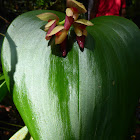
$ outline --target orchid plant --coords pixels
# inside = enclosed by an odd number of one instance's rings
[[[67,37],[69,30],[72,25],[74,26],[74,30],[76,34],[76,39],[80,48],[83,50],[84,48],[85,38],[87,35],[86,26],[93,26],[93,23],[87,20],[83,19],[78,19],[79,15],[82,14],[86,13],[87,11],[85,7],[82,3],[78,2],[75,0],[69,0],[67,3],[66,15],[64,20],[60,22],[59,21],[59,17],[53,13],[44,13],[36,16],[40,19],[48,22],[45,26],[45,27],[44,31],[47,32],[45,39],[48,40],[50,40],[54,35],[55,37],[55,44],[60,44],[63,57],[65,57],[67,53],[66,43]]]
[[[3,97],[4,87],[6,85],[11,94],[11,97],[26,126],[20,130],[11,138],[8,140],[19,140],[29,138],[29,132],[34,140],[113,140],[128,140],[132,126],[134,112],[140,95],[139,81],[140,77],[139,71],[140,69],[140,29],[132,22],[125,18],[117,16],[102,16],[89,21],[84,19],[80,19],[80,14],[87,12],[84,5],[74,0],[68,0],[66,14],[57,11],[45,10],[37,10],[28,12],[21,15],[14,20],[8,28],[3,43],[1,54],[2,67],[4,75],[5,81],[0,84],[0,97]],[[40,27],[44,27],[45,32],[40,29]],[[50,44],[54,44],[50,47],[46,47]],[[45,20],[45,22],[39,20]],[[79,51],[78,43],[80,47]],[[55,51],[59,49],[61,51]]]

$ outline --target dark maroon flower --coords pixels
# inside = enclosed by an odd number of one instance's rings
[[[70,30],[69,29],[73,23],[74,22],[74,18],[71,16],[67,16],[66,14],[64,27],[66,30]]]
[[[79,46],[82,50],[84,49],[85,39],[85,35],[81,35],[83,36],[76,36],[76,39]]]

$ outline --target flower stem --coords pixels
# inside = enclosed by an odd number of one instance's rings
[[[0,17],[0,18],[6,22],[8,24],[10,24],[10,22],[1,16]]]
[[[23,126],[15,124],[9,123],[2,121],[0,121],[0,123],[1,123],[13,126],[19,127],[23,127]]]
[[[62,21],[57,24],[59,25],[63,25],[65,23],[65,19],[63,20]]]
[[[5,35],[1,33],[0,34],[1,35],[5,37]]]
[[[0,129],[6,130],[9,131],[16,132],[18,130],[8,129],[9,128],[0,127]]]

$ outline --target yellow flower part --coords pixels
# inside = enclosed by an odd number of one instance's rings
[[[59,18],[56,14],[52,13],[43,13],[36,16],[41,20],[45,21],[49,21],[51,19],[52,20],[56,19],[54,20],[59,21]]]
[[[76,20],[77,20],[79,15],[76,9],[72,8],[67,8],[66,11],[66,15],[69,17],[73,17],[75,21]]]
[[[86,26],[93,26],[93,23],[87,20],[83,19],[78,19],[80,20],[76,20],[73,25],[74,25],[74,30],[77,36],[79,36],[79,37],[83,35],[86,36],[87,36],[87,33]]]
[[[87,26],[93,26],[94,24],[88,20],[84,19],[79,19],[75,21],[75,23],[79,23]]]
[[[45,29],[43,29],[47,32],[51,26],[55,23],[56,20],[53,20],[49,22],[45,25]]]
[[[57,36],[56,34],[55,43],[56,44],[60,44],[66,39],[68,32],[68,30],[67,32],[64,28]]]
[[[64,26],[56,26],[51,32],[51,33],[47,35],[50,36],[54,35],[64,29]]]
[[[87,30],[85,30],[87,29],[83,30],[83,35],[86,36],[87,36]]]
[[[81,28],[75,25],[77,24],[74,24],[74,25],[74,30],[77,36],[82,36],[83,34],[83,32]]]
[[[84,5],[81,3],[75,0],[68,0],[67,3],[67,7],[72,8],[73,7],[77,9],[78,10],[78,14],[86,13],[87,11]]]
[[[57,26],[49,33],[51,34],[46,35],[49,37],[55,35],[56,36],[55,40],[55,44],[61,44],[66,38],[68,33],[69,32],[64,29],[64,26]]]

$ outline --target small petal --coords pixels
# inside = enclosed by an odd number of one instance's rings
[[[69,18],[66,14],[64,27],[66,30],[70,30],[69,29],[73,23],[74,22],[74,18],[70,16]]]
[[[84,49],[85,40],[85,36],[83,34],[82,36],[78,37],[80,36],[76,36],[76,39],[80,48],[83,49]]]
[[[46,33],[49,29],[50,28],[45,28],[44,30]]]
[[[47,33],[45,38],[46,40],[50,40],[51,38],[51,36],[48,36],[55,27],[56,25],[56,20],[50,27]]]
[[[75,21],[75,23],[79,23],[87,26],[93,26],[94,24],[88,20],[83,19],[79,19]]]
[[[53,20],[54,19],[58,21],[59,21],[59,19],[57,15],[53,13],[43,13],[36,16],[38,17],[38,18],[44,21],[47,21],[51,19]]]
[[[67,8],[66,10],[66,14],[69,18],[71,16],[72,18],[74,13],[73,10],[71,8]]]
[[[77,36],[82,36],[82,30],[80,28],[76,27],[75,26],[74,30]]]
[[[85,28],[83,31],[83,35],[86,36],[87,36],[87,30]]]
[[[53,20],[49,22],[45,25],[45,31],[47,31],[56,21],[57,20]]]
[[[64,29],[64,26],[56,26],[51,32],[51,33],[47,35],[50,36],[51,36],[59,32]]]
[[[74,8],[67,8],[66,11],[66,15],[69,17],[73,17],[74,19],[74,21],[78,19],[79,16],[78,11],[77,13],[75,9],[77,8],[72,7]]]
[[[61,32],[63,32],[58,36],[56,36],[55,40],[55,44],[60,44],[64,41],[67,36],[67,34],[68,30],[67,32],[64,28]]]
[[[87,11],[84,5],[81,3],[75,0],[68,0],[67,3],[68,8],[69,7],[73,7],[77,9],[79,14],[86,13]]]
[[[87,36],[86,25],[76,23],[72,24],[74,25],[74,30],[77,36],[79,36],[79,37],[83,35]]]
[[[80,14],[74,14],[73,16],[75,22],[78,18],[80,16],[78,15]]]

